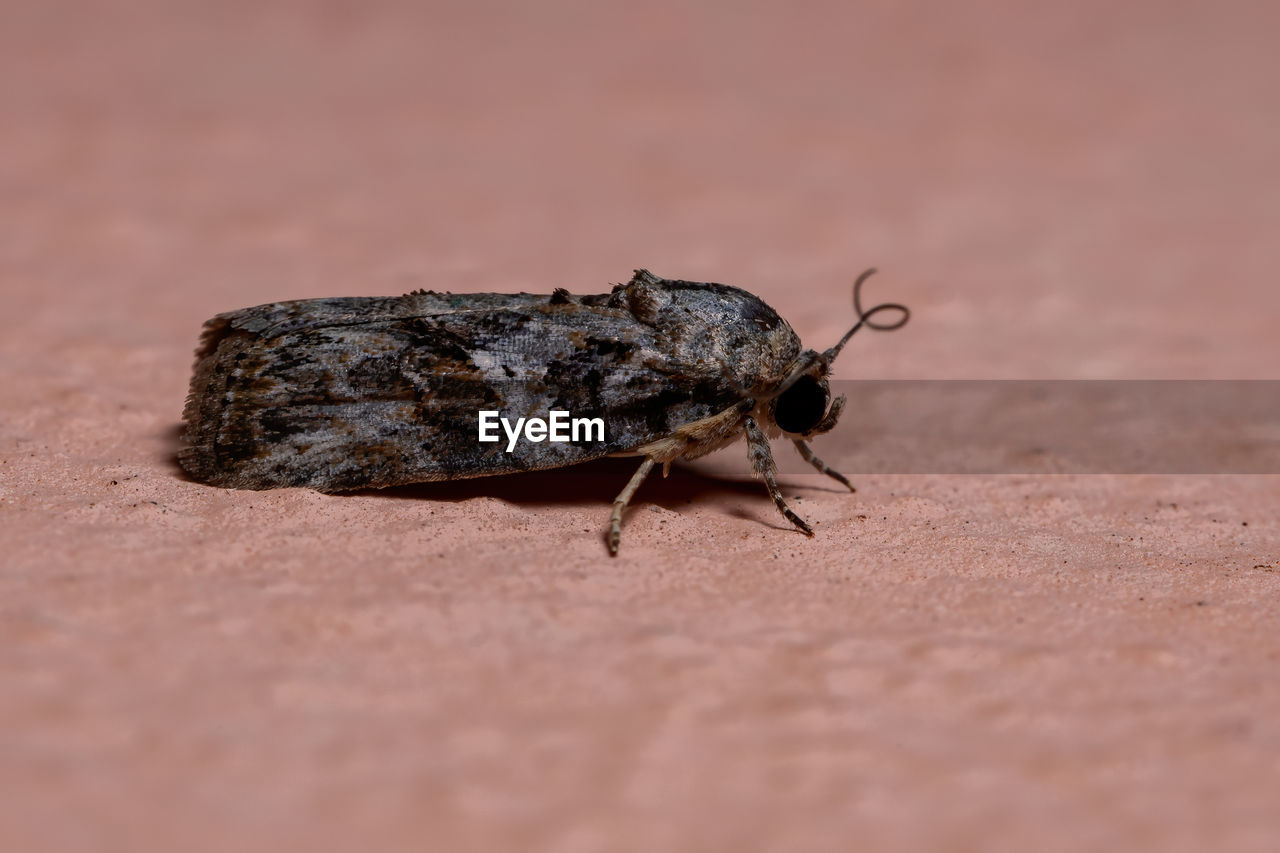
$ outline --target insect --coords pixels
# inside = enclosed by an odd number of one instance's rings
[[[639,269],[629,281],[604,294],[458,294],[417,291],[402,296],[313,299],[274,303],[218,315],[205,324],[183,417],[187,428],[179,462],[194,479],[225,488],[254,489],[302,486],[334,492],[556,468],[605,456],[639,456],[642,462],[613,504],[607,536],[609,553],[617,555],[624,511],[653,466],[702,456],[746,437],[749,461],[783,516],[808,536],[812,528],[788,506],[778,485],[768,437],[787,436],[810,465],[853,490],[851,483],[816,457],[807,440],[835,428],[846,397],[831,398],[828,381],[833,361],[858,329],[896,330],[910,319],[907,307],[890,302],[862,311],[861,288],[874,269],[859,275],[852,292],[857,322],[834,346],[822,352],[803,349],[796,333],[771,307],[747,291],[722,284],[668,280]],[[562,441],[479,441],[480,412],[532,419],[556,410],[603,421],[605,435],[579,434]],[[897,312],[893,322],[873,322],[882,312]]]

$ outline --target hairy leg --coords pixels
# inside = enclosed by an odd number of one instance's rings
[[[626,486],[614,501],[608,536],[608,545],[611,555],[616,556],[620,541],[622,516],[625,509],[643,481],[655,464],[651,458],[645,458]]]
[[[857,490],[845,476],[831,468],[822,460],[816,456],[805,441],[794,438],[793,442],[803,459],[820,472],[836,480],[844,485],[853,493]]]
[[[776,480],[776,468],[767,439],[754,418],[748,415],[744,421],[748,447],[748,455],[753,468],[764,480],[770,495],[781,514],[806,535],[812,536],[813,532],[809,525],[786,504]]]

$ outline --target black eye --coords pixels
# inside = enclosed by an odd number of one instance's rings
[[[775,400],[774,419],[778,427],[789,433],[802,434],[808,432],[822,420],[827,406],[828,394],[826,385],[809,376],[802,376]]]

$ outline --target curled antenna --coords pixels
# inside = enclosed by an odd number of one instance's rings
[[[881,303],[866,311],[861,310],[861,289],[866,280],[877,271],[874,267],[862,272],[855,281],[853,289],[853,302],[858,321],[841,339],[836,345],[821,353],[813,353],[793,369],[791,373],[777,388],[772,396],[778,396],[786,390],[801,376],[807,373],[816,364],[822,364],[824,376],[831,364],[851,337],[863,326],[879,331],[891,331],[902,327],[909,320],[910,312],[906,306],[896,303]],[[870,321],[872,317],[885,311],[898,311],[902,316],[892,323],[878,323]]]
[[[847,342],[863,326],[878,331],[891,331],[903,327],[910,319],[910,310],[900,303],[881,303],[866,311],[861,308],[861,289],[867,279],[877,271],[874,267],[862,272],[855,281],[853,289],[853,302],[858,321],[841,339],[837,344],[822,353],[821,360],[828,365],[834,360]],[[897,320],[891,323],[872,322],[871,317],[886,311],[898,311],[901,315]]]

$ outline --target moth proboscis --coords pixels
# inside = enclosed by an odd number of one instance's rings
[[[183,417],[186,427],[179,463],[195,480],[227,488],[260,489],[302,486],[333,492],[557,468],[606,456],[642,456],[640,466],[614,502],[607,534],[608,551],[616,556],[624,510],[653,466],[700,457],[745,437],[752,470],[762,479],[780,513],[810,537],[811,527],[789,507],[779,488],[768,438],[786,435],[809,464],[853,490],[851,483],[814,454],[807,441],[834,428],[846,402],[843,394],[832,400],[828,383],[832,362],[858,329],[897,330],[910,318],[906,306],[886,302],[862,311],[861,288],[874,269],[860,275],[852,288],[857,322],[835,345],[822,352],[804,349],[792,327],[764,302],[745,290],[721,284],[670,280],[641,270],[606,294],[459,294],[418,291],[401,296],[312,299],[273,303],[217,315],[205,324]],[[604,423],[604,435],[547,441],[480,441],[478,427],[482,410],[529,419],[557,410]],[[883,312],[898,312],[893,322],[872,321]]]

